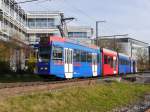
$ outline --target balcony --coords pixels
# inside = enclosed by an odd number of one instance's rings
[[[28,27],[27,32],[28,33],[34,34],[37,33],[58,33],[60,31],[56,28],[46,29],[29,29]]]
[[[3,12],[0,8],[0,20],[2,20],[3,16]]]
[[[2,24],[0,20],[0,35],[2,32]]]

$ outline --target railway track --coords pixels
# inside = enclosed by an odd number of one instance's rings
[[[121,81],[122,79],[125,80],[122,78],[117,76],[117,77],[98,78],[94,78],[78,79],[63,80],[59,81],[44,81],[32,82],[28,82],[12,83],[0,83],[0,100],[4,98],[10,97],[11,96],[20,95],[26,93],[37,91],[42,91],[49,90],[51,91],[55,90],[53,91],[57,90],[56,91],[67,87],[76,86],[85,86],[98,83],[100,82],[101,83],[105,82],[109,83],[115,81]]]
[[[90,78],[86,79],[74,79],[66,80],[56,81],[52,81],[48,82],[50,81],[45,81],[31,82],[27,82],[13,83],[0,83],[0,91],[1,89],[12,88],[23,87],[34,86],[47,85],[51,85],[49,84],[53,85],[56,84],[54,85],[59,84],[68,84],[66,83],[70,84],[69,83],[77,82],[88,81],[97,80],[97,78]]]
[[[32,82],[21,82],[17,83],[19,82],[15,83],[0,83],[0,91],[1,89],[10,88],[23,87],[34,86],[43,85],[47,85],[52,84],[50,85],[57,84],[71,83],[76,82],[87,81],[98,80],[102,80],[107,82],[108,80],[108,82],[114,80],[118,78],[122,78],[120,77],[116,76],[118,77],[110,77],[102,78],[104,77],[99,78],[95,77],[97,78],[90,78],[80,79],[76,79],[62,80],[57,81],[59,80],[52,80],[54,81],[50,80],[37,81],[35,82],[36,81]],[[135,76],[131,76],[131,78],[133,77]],[[124,79],[123,76],[122,79]]]
[[[114,77],[108,77],[102,78],[104,77],[98,78],[92,78],[78,79],[61,80],[57,81],[59,80],[46,80],[38,81],[34,82],[36,81],[32,82],[26,82],[12,83],[0,83],[0,89],[11,88],[21,87],[34,86],[42,85],[46,85],[53,84],[51,85],[56,84],[69,83],[73,82],[86,81],[99,80],[97,79],[102,80],[103,80],[107,82],[108,81],[109,81],[113,80],[117,78],[122,78],[118,76]],[[134,74],[135,75],[131,75],[123,76],[122,79],[123,79],[131,81],[135,78],[138,77],[143,77],[141,76],[137,76]]]
[[[89,78],[87,79],[72,79],[68,80],[54,81],[44,81],[32,82],[28,82],[12,83],[0,83],[0,92],[5,89],[9,90],[10,89],[23,88],[34,87],[32,88],[40,87],[40,86],[44,87],[44,86],[49,88],[49,89],[53,88],[51,89],[60,88],[64,86],[66,86],[75,85],[79,83],[80,85],[80,83],[85,84],[83,83],[91,84],[93,82],[97,82],[95,81],[99,79],[95,78]]]
[[[15,96],[22,95],[29,93],[45,91],[48,91],[53,92],[61,90],[65,88],[77,86],[85,86],[93,84],[95,84],[97,80],[97,78],[91,78],[89,79],[79,79],[65,80],[61,81],[45,82],[32,82],[16,83],[10,83],[0,84],[0,100],[4,100],[8,98],[9,97]]]

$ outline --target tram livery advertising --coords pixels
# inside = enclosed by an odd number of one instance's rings
[[[85,45],[68,39],[55,36],[51,36],[47,38],[41,38],[41,40],[38,47],[38,54],[37,71],[38,75],[43,76],[54,76],[56,77],[69,79],[72,78],[90,77],[94,77],[111,76],[120,74],[135,73],[136,71],[136,64],[135,60],[134,60],[129,57],[107,49],[101,49],[96,46],[92,45]]]

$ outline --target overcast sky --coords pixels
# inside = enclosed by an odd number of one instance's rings
[[[99,24],[99,34],[102,35],[107,35],[124,34],[128,34],[132,38],[138,39],[150,43],[150,0],[52,0],[50,1],[42,0],[39,2],[35,2],[23,4],[21,5],[25,10],[30,11],[60,11],[64,12],[65,16],[69,17],[73,17],[77,18],[74,22],[70,23],[73,25],[90,26],[94,28],[95,28],[95,21],[98,20],[105,20],[108,22]],[[21,0],[16,0],[19,1],[23,1]]]

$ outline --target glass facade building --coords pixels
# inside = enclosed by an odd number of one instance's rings
[[[12,44],[8,44],[9,48],[8,46],[7,48],[9,51],[7,55],[9,57],[4,57],[9,63],[9,68],[14,71],[21,70],[23,70],[25,67],[25,62],[27,55],[25,46],[28,45],[28,37],[26,27],[27,20],[27,16],[25,12],[15,1],[16,0],[0,0],[0,40],[2,43],[1,43],[2,45],[5,40],[5,42],[9,42],[8,41],[14,44],[12,48]]]
[[[68,38],[70,38],[79,42],[86,43],[87,44],[91,44],[92,43],[92,39],[91,39],[93,35],[93,29],[91,27],[85,26],[69,26],[68,29]]]
[[[18,41],[24,44],[22,45],[34,45],[39,43],[41,37],[48,37],[52,35],[62,36],[60,34],[60,32],[57,26],[59,25],[60,27],[61,23],[61,18],[63,14],[62,12],[56,11],[51,12],[49,11],[40,11],[30,12],[26,12],[19,6],[15,0],[0,0],[0,40],[8,41],[12,38],[14,37],[17,41],[20,40]],[[19,69],[18,68],[18,67],[24,69],[25,67],[25,60],[28,58],[27,55],[25,47],[21,47],[23,48],[21,50],[15,49],[12,50],[12,54],[10,62],[10,66],[15,70]],[[68,28],[67,26],[69,38],[75,38],[86,39],[91,37],[91,28],[83,28],[77,27],[76,30],[72,30],[72,28]]]
[[[0,33],[1,31],[0,35],[1,39],[6,40],[8,40],[15,35],[19,35],[17,36],[21,38],[19,39],[26,41],[28,40],[26,31],[26,27],[27,17],[25,11],[13,0],[0,0]]]
[[[33,44],[37,44],[39,41],[41,36],[42,37],[47,37],[51,35],[56,35],[60,36],[60,33],[58,27],[57,29],[57,25],[61,25],[61,14],[63,13],[59,12],[52,12],[42,11],[38,11],[36,12],[28,12],[27,15],[27,20],[28,22],[27,27],[28,25],[27,30],[27,32],[29,36],[29,40],[31,45]]]
[[[87,32],[68,32],[68,37],[71,38],[87,38]]]

